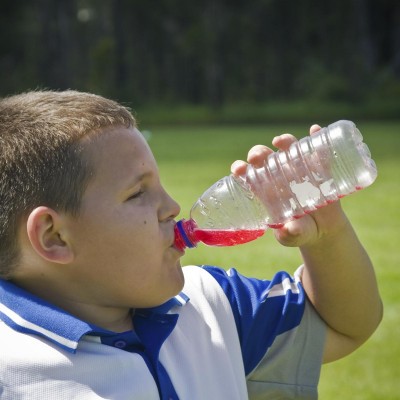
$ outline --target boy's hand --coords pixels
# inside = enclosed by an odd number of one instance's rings
[[[275,238],[283,245],[301,247],[316,244],[321,237],[342,227],[346,222],[346,218],[342,210],[339,201],[298,219],[286,223],[281,229],[274,229]],[[263,145],[257,145],[250,149],[247,159],[248,163],[257,168],[262,167],[266,158],[274,151],[268,147]],[[274,138],[272,144],[279,150],[287,150],[293,142],[297,140],[292,134],[284,134]],[[232,164],[231,170],[233,174],[238,175],[245,173],[248,164],[243,161],[237,161]],[[311,125],[310,132],[311,135],[321,129],[319,125]]]
[[[302,283],[308,298],[327,325],[327,332],[324,356],[325,363],[347,355],[363,343],[377,327],[382,317],[382,304],[380,299],[372,263],[357,237],[350,223],[341,209],[340,203],[336,202],[313,212],[299,219],[288,222],[280,229],[274,230],[275,236],[280,243],[286,246],[299,246],[303,262]],[[258,145],[249,150],[247,162],[256,167],[262,167],[266,158],[273,150],[265,146]],[[274,137],[272,144],[280,150],[286,150],[296,140],[293,135],[286,134]],[[246,172],[247,164],[243,161],[236,161],[231,168],[233,174],[240,175]],[[310,127],[310,134],[317,132],[320,128],[317,124]]]

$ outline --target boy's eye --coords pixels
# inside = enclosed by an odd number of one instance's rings
[[[131,200],[139,198],[144,192],[145,191],[139,190],[140,191],[136,192],[130,196],[129,196],[127,200]]]

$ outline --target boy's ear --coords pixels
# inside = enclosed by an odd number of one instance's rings
[[[71,247],[65,235],[65,227],[63,217],[54,210],[48,207],[41,206],[34,209],[29,215],[27,221],[27,233],[30,243],[37,254],[48,261],[61,264],[67,264],[73,261],[74,255]]]

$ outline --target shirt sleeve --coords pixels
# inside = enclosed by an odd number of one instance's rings
[[[316,393],[316,387],[318,382],[325,339],[325,325],[308,301],[300,280],[301,268],[295,273],[294,278],[285,272],[279,272],[270,280],[262,280],[243,276],[234,269],[226,271],[213,266],[203,266],[207,271],[215,278],[225,293],[231,305],[240,341],[250,397],[255,399],[264,397],[257,397],[257,392],[265,396],[266,392],[273,394],[272,390],[276,390],[280,393],[284,393],[286,386],[290,392],[296,391],[298,398],[314,398],[310,393],[303,397],[301,391]]]

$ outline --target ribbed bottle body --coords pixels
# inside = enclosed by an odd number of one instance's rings
[[[281,151],[273,153],[267,158],[263,167],[257,169],[249,165],[245,175],[241,177],[258,199],[262,202],[268,213],[268,227],[279,227],[290,220],[295,219],[335,201],[345,196],[372,184],[377,175],[376,166],[366,145],[363,141],[362,135],[353,123],[349,121],[339,121],[320,130],[315,134],[304,138],[292,144],[287,151]]]

